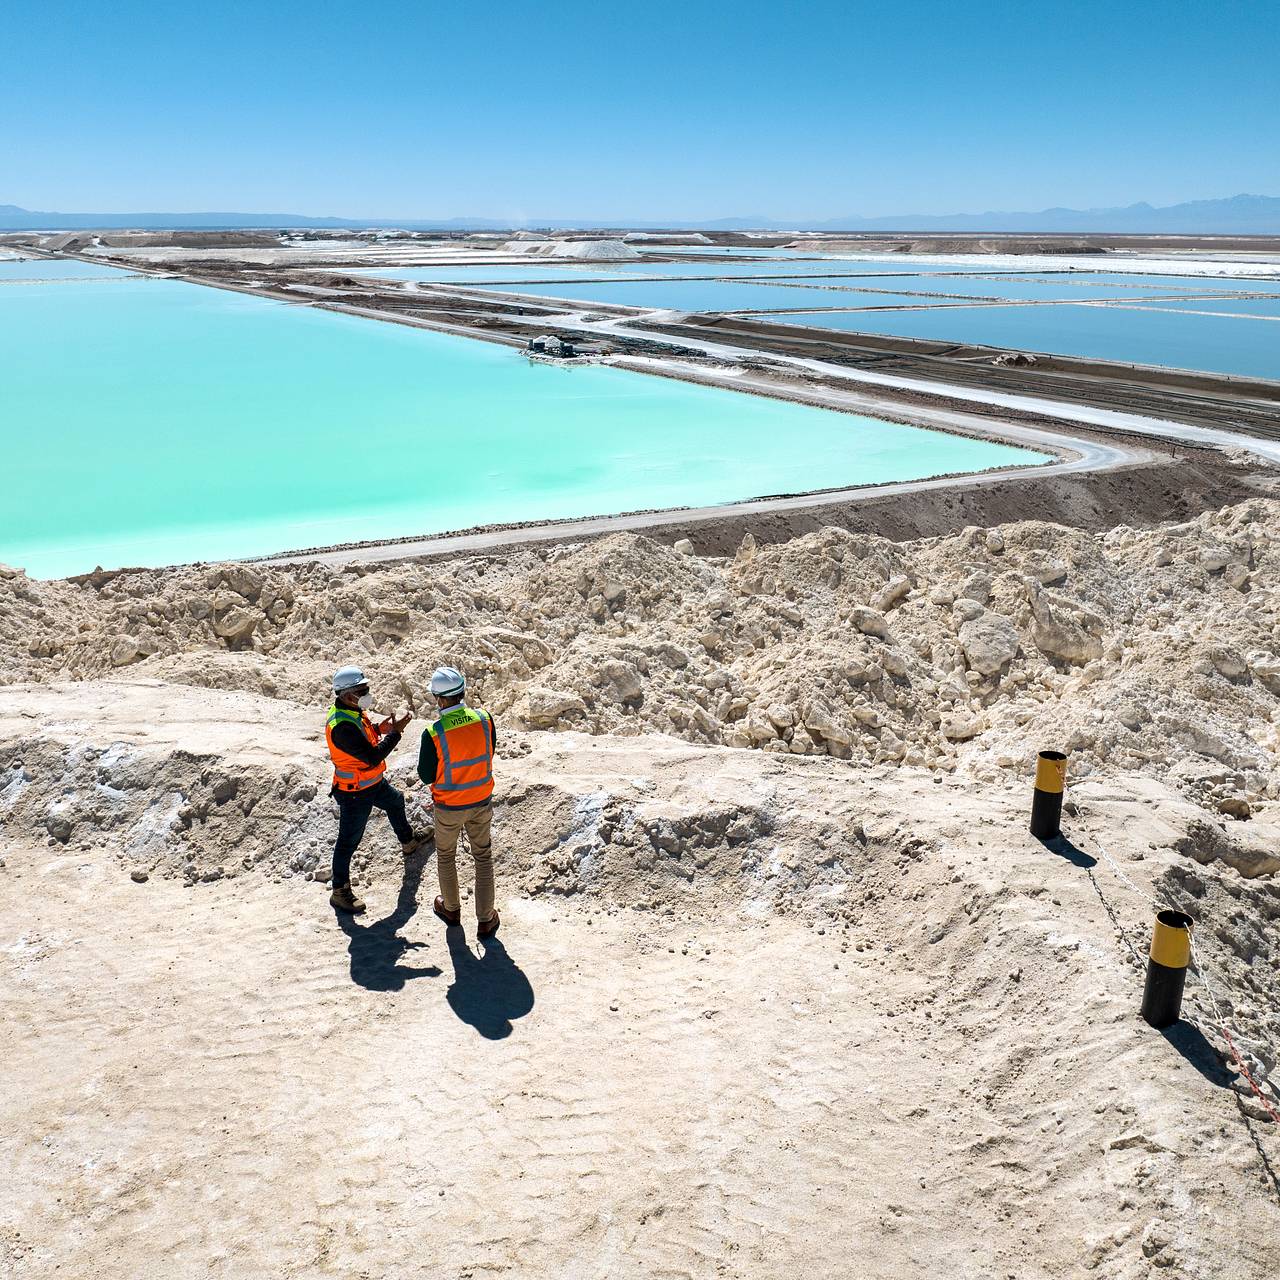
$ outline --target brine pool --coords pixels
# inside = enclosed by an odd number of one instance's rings
[[[0,262],[0,407],[7,442],[7,499],[0,511],[0,560],[45,578],[110,567],[241,557],[346,542],[435,533],[480,525],[726,502],[760,496],[1046,462],[1046,454],[607,367],[532,365],[510,348],[175,281],[88,271],[72,262],[44,282],[28,283],[33,263]]]

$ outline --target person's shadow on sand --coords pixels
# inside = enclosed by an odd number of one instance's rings
[[[511,958],[496,935],[478,941],[483,953],[478,957],[468,946],[464,930],[459,926],[447,928],[446,937],[454,972],[454,980],[446,994],[447,1001],[459,1019],[472,1026],[485,1038],[495,1040],[509,1036],[513,1030],[512,1021],[529,1013],[535,1002],[533,989],[527,977]]]
[[[406,951],[427,946],[421,942],[412,942],[398,936],[399,931],[417,912],[417,892],[427,859],[417,854],[406,859],[404,876],[395,908],[388,916],[363,926],[357,917],[335,910],[337,920],[349,939],[351,977],[353,982],[372,991],[399,991],[412,978],[440,976],[443,972],[437,964],[421,968],[403,965],[400,961]]]

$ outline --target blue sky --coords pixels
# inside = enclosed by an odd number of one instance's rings
[[[1156,3],[907,3],[651,0],[632,5],[574,0],[481,3],[276,2],[198,4],[50,0],[6,21],[0,44],[0,203],[71,212],[231,210],[398,217],[708,218],[756,214],[801,218],[1173,202],[1248,192],[1280,195],[1280,27],[1273,6],[1227,0]]]

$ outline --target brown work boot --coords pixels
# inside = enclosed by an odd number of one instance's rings
[[[479,922],[477,929],[477,937],[482,938],[491,936],[498,930],[500,923],[499,911],[495,908],[488,920]]]
[[[436,896],[433,906],[434,914],[449,926],[460,926],[460,909],[451,911],[446,908],[442,896]]]
[[[331,894],[330,903],[335,909],[352,914],[359,914],[365,911],[365,903],[355,896],[352,885],[348,884],[334,889]]]
[[[433,838],[433,829],[429,828],[424,831],[414,831],[410,839],[401,843],[402,854],[407,858]]]

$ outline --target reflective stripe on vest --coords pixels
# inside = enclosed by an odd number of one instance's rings
[[[447,808],[482,803],[491,796],[493,789],[492,766],[493,748],[492,727],[487,713],[459,705],[448,710],[429,728],[437,747],[437,771],[432,787],[433,800]],[[454,753],[460,749],[472,754],[456,759]],[[481,734],[476,733],[477,726],[482,730]]]
[[[335,705],[331,707],[326,727],[326,738],[334,767],[333,784],[338,790],[348,792],[360,791],[377,785],[382,779],[387,767],[385,760],[373,765],[367,765],[334,744],[332,733],[337,724],[346,721],[357,725],[371,745],[377,746],[379,741],[378,733],[363,713]]]

